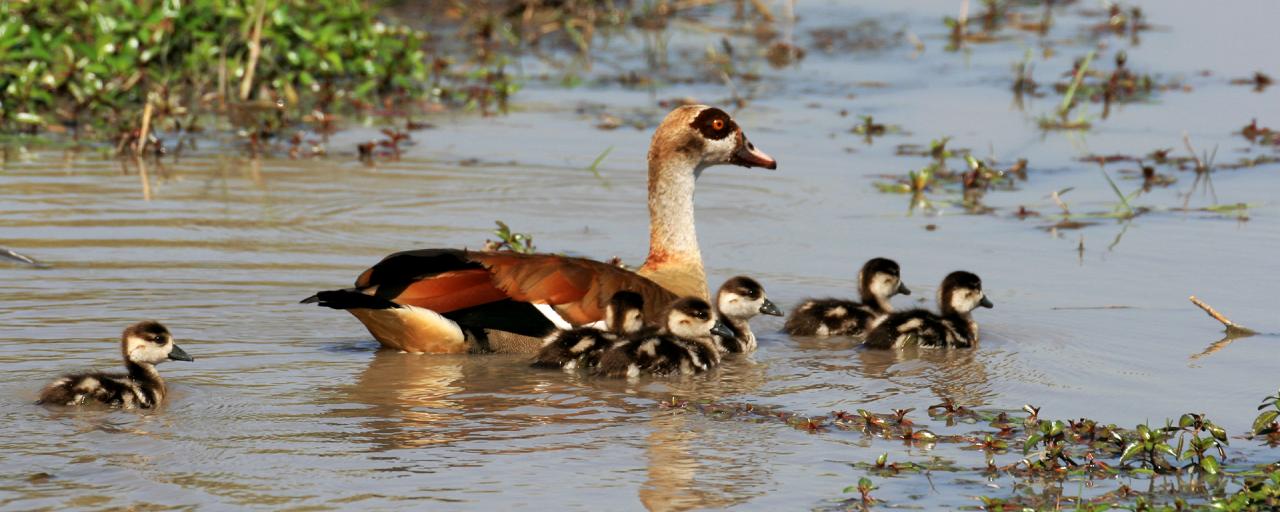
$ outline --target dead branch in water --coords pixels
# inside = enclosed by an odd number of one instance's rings
[[[1247,328],[1233,322],[1222,314],[1206,303],[1194,296],[1189,296],[1189,300],[1198,307],[1205,311],[1208,315],[1221,323],[1225,326],[1227,334],[1236,337],[1248,336],[1258,334],[1254,330]]]
[[[49,266],[30,257],[7,248],[0,247],[0,259],[10,260],[37,268],[49,268]]]

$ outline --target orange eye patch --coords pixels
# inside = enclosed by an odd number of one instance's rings
[[[712,121],[711,125],[713,129],[718,131],[724,129],[725,125],[724,120],[720,119],[716,119]]]

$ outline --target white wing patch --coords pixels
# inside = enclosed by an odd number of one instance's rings
[[[540,304],[533,304],[533,306],[546,318],[554,325],[558,328],[564,330],[570,330],[574,328],[574,326],[568,322],[560,315],[555,310],[552,306],[544,303]]]

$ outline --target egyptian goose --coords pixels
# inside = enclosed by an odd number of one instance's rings
[[[623,377],[634,378],[642,374],[657,375],[679,374],[685,375],[703,372],[718,365],[720,361],[720,352],[715,337],[733,336],[723,323],[716,320],[714,312],[705,300],[695,297],[686,297],[671,304],[665,316],[665,324],[660,332],[632,337],[616,343],[601,355],[596,373],[603,376],[619,378]]]
[[[896,294],[910,295],[910,290],[901,282],[899,265],[895,261],[884,258],[873,258],[865,263],[858,275],[859,291],[862,302],[831,298],[823,299],[807,299],[794,309],[784,325],[784,331],[794,336],[848,336],[862,340],[876,323],[893,311],[889,299]]]
[[[781,310],[767,297],[763,288],[756,280],[745,276],[736,276],[728,280],[721,286],[716,295],[716,311],[719,318],[731,332],[731,336],[715,336],[718,347],[722,353],[742,353],[753,352],[757,346],[757,340],[749,325],[749,320],[761,314],[776,316],[782,316]]]
[[[980,278],[975,274],[964,271],[955,271],[944,278],[938,292],[940,315],[921,309],[917,309],[892,313],[871,330],[863,346],[880,349],[900,348],[910,345],[941,348],[967,348],[976,345],[979,337],[978,324],[972,319],[971,311],[979,306],[989,308],[995,307],[984,294]]]
[[[634,291],[643,297],[645,318],[660,318],[665,307],[681,296],[707,297],[707,286],[695,230],[693,198],[696,178],[708,167],[725,164],[776,169],[776,161],[749,142],[734,120],[719,108],[698,105],[679,107],[668,114],[653,135],[648,155],[649,178],[650,250],[646,262],[635,272],[593,260],[549,254],[524,254],[443,249],[406,251],[390,255],[358,277],[354,288],[320,292],[302,302],[350,311],[384,347],[418,353],[455,353],[505,351],[505,345],[522,343],[521,351],[535,352],[553,328],[567,329],[604,320],[606,302],[618,291]]]
[[[174,343],[170,332],[158,322],[143,321],[124,329],[121,339],[121,348],[127,374],[96,372],[69,374],[49,384],[41,393],[37,404],[75,406],[91,401],[125,409],[140,408],[148,409],[157,407],[163,402],[166,392],[165,384],[154,366],[167,360],[193,361],[192,357]]]
[[[642,295],[627,291],[621,291],[614,294],[606,307],[604,325],[603,329],[591,325],[568,329],[557,329],[545,339],[542,348],[535,357],[532,366],[546,368],[559,368],[567,370],[593,367],[598,363],[600,355],[615,343],[626,339],[630,336],[639,335],[642,329],[646,328],[643,312],[644,303]]]

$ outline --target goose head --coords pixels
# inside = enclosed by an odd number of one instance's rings
[[[743,321],[748,320],[760,314],[775,316],[783,316],[782,312],[777,305],[767,298],[763,287],[752,278],[744,276],[736,276],[725,282],[720,288],[716,296],[718,313],[730,321]]]
[[[964,271],[955,271],[945,277],[938,291],[939,308],[945,314],[952,313],[966,315],[978,307],[993,308],[994,304],[984,295],[980,278],[975,274]]]
[[[134,363],[153,365],[169,360],[193,361],[192,357],[174,343],[173,338],[165,326],[155,321],[145,321],[134,324],[125,329],[122,335],[122,351],[126,361]]]
[[[884,305],[886,310],[888,309],[888,299],[897,294],[910,295],[910,291],[901,281],[899,265],[893,260],[878,257],[867,261],[861,269],[858,278],[861,297],[864,303],[878,303]]]
[[[725,336],[733,336],[732,331],[715,319],[711,306],[706,301],[696,297],[688,297],[677,300],[669,306],[666,328],[671,334],[683,339],[708,339],[713,334]]]
[[[733,165],[776,169],[777,161],[750,142],[742,130],[729,114],[719,108],[702,105],[688,105],[677,108],[668,114],[655,132],[651,144],[649,158],[652,172],[686,170],[698,175],[706,168],[717,165]]]
[[[644,325],[643,309],[644,305],[644,299],[640,294],[628,291],[619,291],[612,296],[606,307],[605,315],[606,329],[610,332],[621,335],[633,334],[641,330]]]

